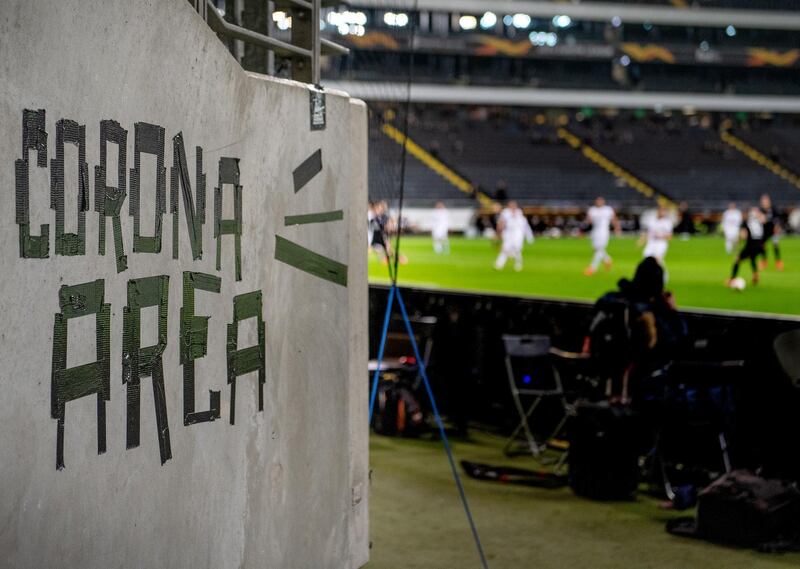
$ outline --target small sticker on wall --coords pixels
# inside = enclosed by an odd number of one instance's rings
[[[313,131],[320,130],[324,130],[326,126],[326,108],[325,93],[320,91],[312,90],[310,92],[310,129]]]

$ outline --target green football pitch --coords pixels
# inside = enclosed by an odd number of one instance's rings
[[[595,300],[603,293],[616,288],[616,282],[622,277],[632,275],[642,253],[634,238],[612,238],[608,251],[615,261],[610,272],[602,270],[590,277],[582,275],[592,256],[591,244],[587,238],[538,239],[524,249],[524,269],[516,273],[510,260],[504,271],[496,271],[493,267],[498,245],[496,241],[481,239],[450,238],[450,255],[435,255],[430,237],[403,237],[401,249],[409,262],[399,268],[399,284],[408,286],[566,299]],[[750,284],[750,266],[743,263],[739,273],[749,282],[745,291],[737,292],[726,288],[723,284],[729,275],[733,259],[725,253],[723,239],[716,237],[696,237],[690,240],[673,239],[666,258],[669,281],[668,288],[674,292],[679,307],[744,311],[791,315],[800,315],[800,238],[782,238],[781,251],[786,267],[784,272],[775,271],[770,252],[770,267],[761,273],[761,283],[756,286]],[[369,275],[371,283],[389,283],[387,267],[370,254]]]

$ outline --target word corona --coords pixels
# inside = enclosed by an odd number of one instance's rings
[[[128,171],[127,149],[128,131],[114,120],[100,120],[99,163],[94,170],[94,208],[98,222],[98,255],[105,255],[106,222],[111,219],[117,274],[128,269],[121,220],[122,207],[129,191],[128,215],[132,218],[131,252],[139,254],[159,254],[162,250],[162,217],[167,211],[167,198],[164,127],[147,123],[134,124],[133,167]],[[60,311],[54,317],[52,350],[51,415],[57,422],[56,469],[64,469],[64,433],[67,402],[90,396],[97,397],[97,433],[98,455],[106,452],[106,406],[111,394],[111,306],[106,301],[106,283],[104,279],[61,286],[58,295]],[[161,464],[172,458],[163,358],[168,342],[170,276],[164,275],[127,279],[127,304],[123,309],[121,379],[126,389],[126,448],[134,448],[140,445],[140,421],[141,379],[151,378]],[[86,156],[86,127],[66,118],[56,122],[55,157],[50,162],[50,207],[55,213],[54,252],[57,256],[86,255],[86,212],[90,211],[90,179]],[[208,355],[208,329],[210,317],[195,314],[195,291],[220,295],[222,288],[222,277],[210,274],[183,270],[182,275],[182,305],[180,309],[179,358],[183,373],[183,426],[213,421],[220,418],[220,391],[209,390],[207,408],[196,410],[195,383],[196,361]],[[263,389],[265,382],[265,325],[262,315],[262,292],[258,290],[234,296],[224,349],[230,395],[229,423],[234,425],[236,382],[239,376],[258,372],[258,411],[263,411]],[[15,160],[16,223],[19,229],[19,257],[27,259],[47,259],[50,255],[50,224],[41,224],[36,235],[30,224],[29,154],[36,152],[35,167],[48,168],[48,138],[44,109],[22,111],[22,157]],[[203,259],[203,226],[206,220],[206,175],[203,171],[203,150],[196,146],[195,191],[191,184],[181,132],[172,138],[172,166],[170,170],[169,211],[172,215],[172,260],[179,259],[179,210],[182,201],[193,262]],[[213,236],[216,241],[216,271],[221,271],[222,238],[228,236],[234,237],[235,281],[241,281],[242,195],[238,158],[220,157],[218,165],[218,185],[214,188]],[[67,368],[68,325],[69,319],[94,316],[96,361]],[[154,155],[156,184],[154,234],[143,235],[141,229],[142,154]],[[77,233],[65,232],[65,144],[77,145]],[[142,309],[157,309],[157,343],[142,347]],[[255,319],[257,342],[249,347],[237,349],[239,322]],[[107,184],[109,144],[117,144],[116,186]],[[223,188],[232,188],[234,219],[222,219]]]
[[[127,264],[120,216],[130,183],[129,215],[133,220],[132,251],[136,253],[160,253],[162,249],[163,216],[167,211],[165,153],[165,132],[163,127],[147,123],[135,123],[134,128],[134,167],[127,171],[127,130],[114,120],[100,120],[99,142],[100,164],[95,167],[94,210],[98,217],[98,255],[105,255],[107,218],[111,217],[117,272],[127,270]],[[89,177],[86,159],[86,127],[68,119],[62,119],[56,122],[55,158],[50,161],[50,208],[55,211],[55,254],[69,256],[86,255],[86,213],[89,209]],[[15,160],[15,184],[16,222],[19,227],[19,255],[23,258],[45,259],[50,255],[50,225],[40,225],[39,235],[34,235],[30,222],[29,151],[36,152],[35,167],[48,168],[48,135],[45,122],[45,109],[22,111],[22,158]],[[173,136],[173,164],[170,170],[169,212],[172,216],[172,259],[179,259],[179,201],[182,201],[193,260],[202,260],[202,237],[206,216],[206,176],[203,170],[203,150],[196,146],[196,193],[192,191],[182,133]],[[216,270],[221,271],[222,238],[228,234],[234,238],[236,280],[241,282],[242,192],[238,158],[220,157],[218,165],[218,184],[214,190],[214,237],[216,241]],[[67,143],[77,145],[78,154],[77,233],[65,233],[65,147]],[[156,182],[154,235],[141,235],[141,180],[144,175],[141,158],[144,153],[155,157],[155,178]],[[117,186],[107,185],[106,176],[108,171],[107,156],[109,143],[118,146]],[[227,185],[233,189],[234,219],[222,219],[223,190]]]

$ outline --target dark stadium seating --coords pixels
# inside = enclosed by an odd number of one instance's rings
[[[621,120],[603,125],[573,125],[574,131],[599,151],[635,173],[677,201],[686,201],[695,209],[719,209],[732,200],[743,204],[754,204],[762,193],[770,193],[777,205],[790,205],[800,201],[800,191],[723,142],[715,129],[686,124],[677,124],[670,127]]]
[[[534,110],[494,115],[486,109],[469,109],[465,107],[419,107],[413,112],[409,133],[412,140],[482,191],[493,196],[501,180],[508,197],[519,200],[523,205],[556,207],[585,205],[601,194],[618,207],[637,210],[654,203],[560,140],[552,120],[534,125]],[[573,119],[567,128],[592,148],[677,202],[686,201],[695,212],[718,212],[732,199],[742,205],[753,204],[763,192],[769,193],[780,208],[800,204],[800,190],[724,142],[717,132],[719,116],[685,117],[676,114],[669,118],[656,115],[639,120],[625,114],[614,118]],[[792,123],[771,124],[754,121],[736,128],[735,135],[794,173],[800,172],[800,130]],[[441,199],[453,206],[474,204],[473,200],[413,156],[408,155],[406,196],[409,204],[426,207]],[[373,199],[396,197],[399,191],[399,170],[401,147],[373,126],[370,135],[370,194]]]
[[[630,205],[643,202],[636,193],[626,187],[618,187],[616,180],[569,147],[557,140],[553,129],[542,129],[526,132],[511,124],[499,125],[486,122],[467,121],[462,127],[452,131],[438,131],[431,129],[416,128],[411,132],[421,141],[438,148],[438,153],[446,163],[452,164],[475,184],[492,194],[501,179],[507,187],[507,195],[528,205],[571,205],[588,203],[598,195],[604,195],[613,203],[624,201]]]
[[[796,174],[800,175],[800,128],[784,125],[757,128],[735,129],[734,134],[768,157]]]
[[[368,170],[369,196],[371,200],[395,200],[399,197],[400,187],[402,155],[403,148],[377,129],[377,121],[371,121],[369,136],[369,166]],[[473,200],[415,158],[408,154],[406,162],[405,179],[405,196],[410,206],[425,207],[432,207],[436,201],[441,200],[454,207],[469,207],[475,204]]]
[[[455,119],[446,120],[428,113],[409,130],[411,138],[486,193],[493,195],[500,180],[507,186],[507,196],[527,205],[568,206],[589,204],[597,195],[604,195],[612,204],[623,204],[629,207],[641,207],[653,203],[621,183],[558,139],[552,126],[526,131],[510,122],[479,121]],[[469,204],[469,198],[410,155],[408,161],[406,197],[411,205],[426,206],[441,198],[453,206]],[[396,195],[398,188],[398,173],[382,167],[373,168],[375,163],[398,164],[400,146],[376,130],[370,141],[370,195],[375,199],[380,195]]]

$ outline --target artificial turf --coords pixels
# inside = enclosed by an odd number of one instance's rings
[[[609,273],[602,269],[591,277],[582,275],[592,256],[590,241],[585,238],[538,239],[524,249],[524,269],[517,274],[510,260],[503,272],[492,269],[499,244],[494,240],[454,237],[450,239],[450,254],[435,255],[430,237],[409,236],[402,239],[401,250],[409,261],[399,269],[399,281],[402,285],[581,300],[595,300],[603,293],[615,288],[615,284],[622,276],[631,276],[643,253],[632,237],[612,239],[608,251],[615,261]],[[739,274],[749,281],[746,291],[738,292],[725,288],[724,283],[729,275],[733,258],[725,253],[723,240],[718,237],[697,237],[687,240],[675,239],[671,242],[666,259],[670,289],[674,292],[679,307],[747,311],[800,316],[800,238],[783,237],[780,248],[786,265],[783,273],[775,270],[770,251],[770,267],[761,273],[761,282],[756,286],[750,286],[750,267],[743,263]],[[369,265],[370,282],[388,283],[388,269],[372,254]]]
[[[737,549],[669,535],[664,529],[667,519],[694,512],[673,512],[660,509],[658,500],[642,494],[633,502],[594,502],[576,497],[569,488],[551,490],[465,479],[465,488],[491,569],[778,569],[800,566],[800,554],[762,554],[751,550]],[[441,443],[435,440],[409,440],[372,435],[370,446],[371,489],[370,494],[370,520],[371,560],[365,569],[456,569],[479,568],[480,564]],[[473,431],[471,441],[454,441],[453,446],[457,459],[530,468],[536,467],[531,457],[506,458],[502,453],[503,440],[496,436]]]

